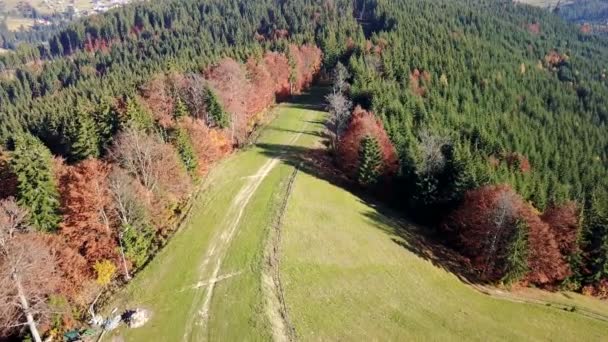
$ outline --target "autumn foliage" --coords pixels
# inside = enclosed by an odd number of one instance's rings
[[[507,185],[495,185],[478,188],[467,192],[463,203],[446,221],[443,225],[444,229],[455,237],[457,246],[462,254],[470,258],[471,263],[478,273],[481,280],[488,281],[499,281],[508,273],[509,269],[508,259],[512,251],[512,244],[519,222],[524,227],[526,239],[526,256],[527,272],[522,280],[538,285],[552,285],[565,278],[570,274],[570,270],[561,252],[554,232],[547,223],[543,222],[537,211],[530,204],[525,202],[518,194]]]
[[[579,210],[575,202],[568,202],[561,205],[552,205],[547,208],[541,217],[544,222],[548,224],[555,238],[562,255],[567,256],[577,253],[578,246],[577,241],[579,233]]]
[[[354,178],[358,169],[359,163],[359,156],[362,140],[367,136],[371,136],[375,138],[379,145],[382,153],[383,161],[380,171],[381,175],[388,176],[396,173],[398,168],[398,159],[394,148],[380,120],[374,114],[363,109],[358,105],[353,112],[351,120],[345,132],[338,145],[338,163],[349,176]]]
[[[92,265],[98,260],[105,259],[118,261],[116,246],[116,237],[111,228],[112,212],[112,204],[107,182],[110,167],[105,163],[98,160],[90,159],[73,166],[68,166],[66,172],[62,176],[59,184],[61,196],[61,208],[63,215],[63,220],[60,226],[60,234],[70,248],[77,251],[84,257],[88,266],[84,273],[92,275]]]

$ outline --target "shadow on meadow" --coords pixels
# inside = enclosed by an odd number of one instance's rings
[[[467,260],[454,251],[435,241],[433,236],[429,234],[429,230],[403,219],[401,214],[381,203],[347,178],[337,167],[327,148],[329,144],[329,137],[325,129],[325,121],[306,121],[313,124],[313,128],[305,131],[278,128],[270,126],[268,128],[282,131],[312,135],[321,138],[317,148],[309,148],[291,145],[259,143],[255,145],[265,155],[272,158],[276,158],[287,164],[297,168],[301,171],[346,190],[358,197],[360,201],[375,209],[363,214],[379,229],[391,235],[394,242],[409,251],[430,262],[434,265],[454,274],[465,283],[477,283],[476,277]],[[318,90],[294,98],[294,106],[307,109],[320,110],[321,106],[312,104],[308,101],[317,101],[323,92]]]

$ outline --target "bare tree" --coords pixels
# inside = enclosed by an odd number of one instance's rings
[[[118,238],[122,262],[126,281],[130,280],[131,278],[128,268],[122,241],[127,229],[131,229],[133,225],[141,216],[142,209],[138,202],[137,196],[133,190],[132,184],[133,180],[122,170],[118,168],[114,168],[109,176],[109,186],[113,199],[114,207],[120,222],[118,230]]]
[[[334,94],[339,93],[345,93],[348,89],[349,83],[348,85],[348,80],[351,76],[346,67],[342,63],[338,62],[332,74],[332,84],[333,82],[332,91]]]
[[[352,103],[343,93],[340,92],[336,93],[332,93],[326,96],[328,110],[330,114],[330,117],[328,121],[328,125],[332,135],[332,143],[335,147],[340,140],[349,122],[351,114]]]
[[[491,220],[493,224],[488,230],[486,242],[487,243],[486,260],[484,273],[486,273],[493,270],[496,260],[498,261],[497,254],[506,241],[508,239],[516,221],[518,209],[516,205],[518,199],[516,193],[513,191],[505,190],[498,193],[494,208],[491,214]]]
[[[46,308],[46,298],[54,289],[56,285],[55,260],[48,248],[41,240],[32,235],[23,234],[30,230],[26,222],[27,212],[19,207],[12,198],[0,201],[0,323],[5,331],[23,325],[27,325],[34,340],[40,342],[41,338],[37,328],[36,320],[44,317],[49,312]],[[22,322],[24,317],[26,322]]]
[[[130,128],[120,133],[116,139],[114,146],[110,153],[113,158],[126,170],[130,173],[139,178],[143,185],[151,191],[155,190],[157,184],[158,176],[155,172],[159,171],[154,165],[158,157],[158,152],[156,148],[159,142],[151,136],[143,132],[133,128]]]
[[[441,172],[445,166],[446,162],[445,156],[443,152],[443,149],[445,145],[449,144],[449,140],[445,137],[433,134],[428,129],[423,129],[420,133],[418,147],[421,159],[421,171],[425,174],[429,174]]]
[[[193,117],[204,120],[207,123],[209,123],[209,119],[205,104],[206,104],[206,91],[207,83],[201,74],[191,73],[185,77],[180,93],[190,112]]]

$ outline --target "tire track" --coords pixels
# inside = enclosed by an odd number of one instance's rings
[[[225,216],[224,229],[216,233],[201,265],[200,272],[201,276],[199,282],[201,291],[197,291],[193,299],[185,328],[183,341],[197,341],[208,340],[208,325],[210,314],[210,307],[216,282],[228,277],[220,275],[222,263],[229,249],[231,242],[235,236],[246,208],[255,193],[266,177],[280,161],[280,157],[274,157],[266,161],[252,176],[246,177],[246,181],[233,200]],[[308,123],[302,117],[303,123],[298,133],[291,138],[286,145],[293,145],[301,136]]]
[[[265,262],[262,271],[262,290],[266,300],[266,313],[271,324],[272,330],[273,340],[281,342],[292,341],[296,339],[295,329],[291,323],[289,317],[284,297],[284,293],[280,276],[280,253],[281,231],[284,217],[289,200],[298,171],[298,167],[295,167],[288,181],[286,192],[280,208],[277,214],[277,218],[269,232],[264,252],[264,258]]]

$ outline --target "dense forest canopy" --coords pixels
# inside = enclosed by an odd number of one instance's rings
[[[330,149],[347,176],[366,188],[392,190],[381,194],[394,205],[435,228],[442,239],[468,256],[483,281],[522,281],[553,288],[564,285],[601,294],[608,290],[608,112],[608,40],[584,32],[547,11],[502,0],[305,0],[297,1],[183,0],[140,2],[72,23],[50,36],[48,44],[21,44],[14,53],[0,55],[0,223],[10,222],[18,237],[5,246],[7,255],[35,243],[43,252],[31,258],[39,267],[54,250],[58,259],[52,272],[56,278],[37,299],[54,292],[79,309],[86,307],[90,287],[105,285],[116,274],[127,281],[169,237],[194,185],[214,161],[245,142],[272,103],[307,88],[321,68],[334,79],[333,89],[328,96]],[[6,320],[23,319],[14,309]]]

